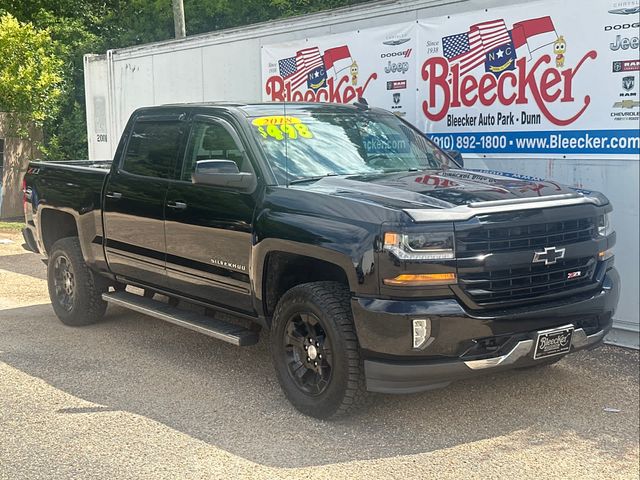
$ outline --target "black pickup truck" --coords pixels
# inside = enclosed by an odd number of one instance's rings
[[[619,296],[619,277],[612,263],[615,238],[609,218],[612,207],[602,194],[575,189],[550,181],[464,168],[403,119],[360,102],[353,105],[309,104],[193,104],[143,108],[134,112],[124,131],[112,162],[32,162],[24,179],[25,239],[30,249],[47,257],[49,291],[55,313],[67,325],[87,325],[100,319],[111,302],[243,347],[258,342],[259,332],[268,330],[274,368],[285,395],[300,412],[325,419],[351,412],[365,401],[367,392],[410,393],[444,386],[454,380],[509,368],[526,368],[552,364],[568,353],[600,344],[610,327]]]

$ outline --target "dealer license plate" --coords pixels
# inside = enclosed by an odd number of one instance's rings
[[[534,359],[538,359],[568,353],[571,347],[572,337],[574,329],[573,325],[547,330],[537,332],[536,346],[534,353]]]

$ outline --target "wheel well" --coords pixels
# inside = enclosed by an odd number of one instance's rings
[[[263,289],[265,311],[266,315],[272,315],[279,300],[283,294],[291,288],[300,284],[318,281],[335,281],[348,286],[348,279],[345,271],[338,265],[311,257],[283,252],[271,252],[266,260]]]
[[[45,250],[48,254],[51,248],[55,242],[62,238],[78,236],[77,225],[75,219],[71,214],[57,210],[49,209],[44,209],[41,214],[41,224],[40,229]]]

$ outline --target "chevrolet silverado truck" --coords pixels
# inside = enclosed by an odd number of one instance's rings
[[[25,239],[29,249],[44,255],[48,266],[48,287],[53,309],[64,325],[80,326],[99,321],[110,302],[242,347],[257,343],[261,332],[267,333],[276,374],[285,396],[300,412],[323,419],[348,414],[366,402],[368,392],[407,393],[442,387],[455,380],[496,371],[550,365],[571,352],[599,345],[610,328],[619,295],[619,277],[613,264],[614,234],[610,220],[611,205],[603,194],[566,187],[553,181],[466,169],[403,119],[360,100],[353,105],[299,104],[184,104],[139,109],[132,114],[111,162],[31,162],[24,179]]]

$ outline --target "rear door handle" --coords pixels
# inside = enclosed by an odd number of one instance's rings
[[[183,210],[187,208],[187,204],[183,202],[178,202],[170,201],[165,205],[169,208],[177,210]]]
[[[106,195],[107,198],[114,199],[120,199],[122,198],[122,194],[118,192],[107,192]]]

